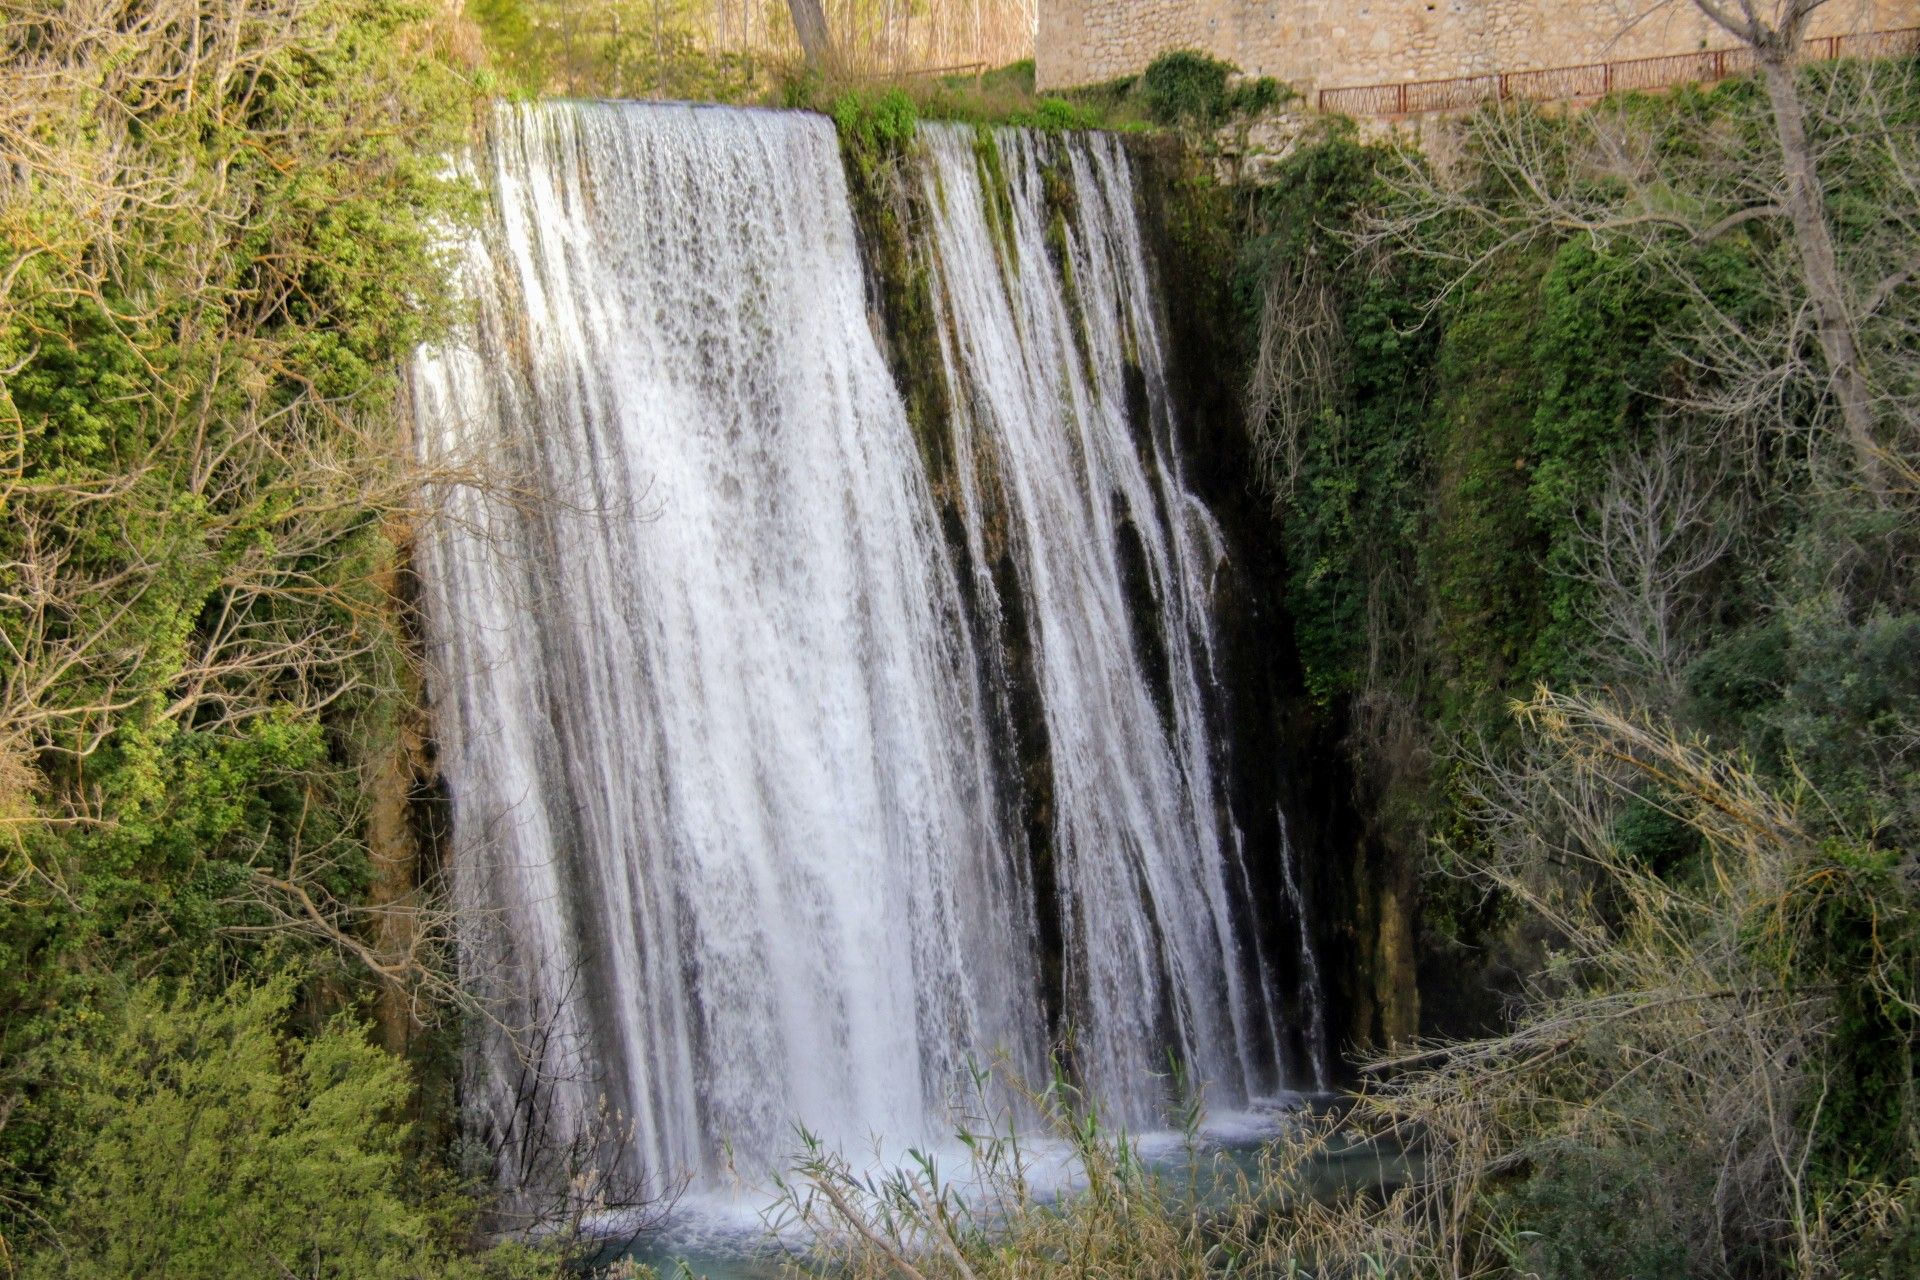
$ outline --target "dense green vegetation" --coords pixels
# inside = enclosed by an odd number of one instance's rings
[[[1362,1113],[1425,1131],[1457,1183],[1392,1221],[1342,1225],[1415,1270],[1528,1268],[1543,1276],[1903,1273],[1914,1247],[1907,1223],[1920,1159],[1914,1076],[1920,941],[1913,924],[1920,691],[1911,345],[1911,225],[1915,68],[1904,64],[1803,71],[1827,207],[1871,385],[1870,447],[1862,450],[1808,330],[1796,229],[1763,201],[1782,190],[1772,107],[1755,81],[1610,103],[1580,115],[1491,107],[1472,122],[1449,172],[1335,126],[1287,159],[1257,197],[1241,281],[1247,315],[1263,316],[1252,398],[1289,555],[1289,611],[1312,693],[1344,720],[1379,829],[1426,875],[1424,925],[1439,1030],[1509,1035],[1408,1064]],[[1675,1019],[1669,1001],[1735,1001],[1744,1013]],[[1498,972],[1535,974],[1517,1011],[1486,998],[1511,988]]]
[[[374,815],[407,801],[403,741],[416,699],[396,574],[414,492],[397,415],[403,362],[446,310],[438,239],[473,197],[446,177],[444,156],[466,140],[480,78],[453,53],[463,39],[434,6],[406,0],[283,0],[209,3],[13,5],[0,28],[7,172],[0,185],[0,647],[0,825],[0,1272],[36,1275],[459,1275],[478,1205],[441,1172],[447,1119],[422,1103],[432,1060],[373,1048],[366,1019],[377,1011],[390,1049],[407,1048],[410,1003],[428,979],[429,906],[394,824]]]
[[[54,1156],[61,1175],[43,1208],[60,1231],[63,1248],[31,1252],[23,1269],[27,1276],[121,1277],[144,1274],[213,1277],[288,1273],[354,1279],[549,1274],[536,1254],[498,1249],[483,1265],[465,1257],[469,1206],[429,1169],[425,1184],[405,1117],[413,1088],[404,1061],[369,1043],[362,1025],[345,1013],[297,1040],[283,1032],[295,988],[284,974],[256,987],[239,986],[210,996],[183,987],[163,998],[156,983],[139,987],[115,1011],[114,1026],[75,1057],[59,1088],[58,1104],[69,1120]]]

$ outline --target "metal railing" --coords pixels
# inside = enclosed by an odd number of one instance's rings
[[[1547,101],[1593,99],[1618,91],[1659,89],[1692,82],[1711,82],[1752,71],[1756,61],[1750,49],[1724,49],[1612,62],[1431,80],[1324,89],[1317,95],[1320,110],[1356,116],[1398,116],[1466,110],[1492,99]],[[1805,42],[1802,56],[1810,60],[1895,57],[1920,53],[1920,27],[1899,30],[1818,38]]]

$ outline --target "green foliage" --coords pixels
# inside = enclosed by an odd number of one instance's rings
[[[1323,703],[1356,686],[1369,638],[1369,604],[1411,572],[1411,556],[1426,521],[1426,480],[1432,443],[1426,431],[1436,331],[1422,324],[1418,301],[1429,286],[1417,265],[1392,264],[1386,271],[1342,271],[1345,233],[1377,197],[1377,171],[1388,152],[1360,142],[1350,130],[1336,129],[1293,153],[1259,190],[1253,232],[1242,255],[1237,291],[1249,324],[1257,328],[1269,281],[1281,276],[1296,282],[1299,298],[1332,297],[1334,351],[1327,364],[1337,381],[1307,403],[1302,416],[1310,425],[1297,435],[1298,458],[1280,484],[1289,491],[1280,506],[1288,548],[1289,610],[1309,689]]]
[[[1658,294],[1637,262],[1580,239],[1560,246],[1538,286],[1526,375],[1536,383],[1537,395],[1526,450],[1528,515],[1545,543],[1540,623],[1517,670],[1548,680],[1580,678],[1579,650],[1587,641],[1583,617],[1590,592],[1577,580],[1576,522],[1588,516],[1607,479],[1610,464],[1648,435],[1658,410],[1647,393],[1669,382],[1674,353],[1659,338],[1679,327],[1674,307]]]
[[[1104,124],[1101,114],[1091,106],[1075,103],[1064,98],[1049,96],[1039,99],[1031,111],[1016,112],[1009,116],[1008,123],[1016,126],[1032,128],[1047,132],[1055,132],[1098,129]]]
[[[1677,1151],[1663,1151],[1658,1162],[1646,1151],[1612,1148],[1595,1149],[1569,1142],[1550,1146],[1538,1156],[1552,1175],[1528,1177],[1503,1199],[1496,1211],[1509,1220],[1514,1253],[1530,1273],[1555,1280],[1676,1280],[1701,1273],[1691,1265],[1689,1243],[1666,1193]]]
[[[1194,50],[1178,50],[1163,54],[1152,62],[1141,77],[1141,93],[1150,114],[1159,123],[1169,126],[1208,126],[1218,121],[1224,111],[1228,93],[1229,79],[1234,69],[1230,64]]]
[[[358,992],[332,950],[288,927],[271,885],[296,880],[325,910],[361,899],[369,878],[364,765],[387,749],[407,686],[407,646],[391,584],[411,491],[394,410],[404,362],[446,315],[443,234],[473,203],[443,159],[467,140],[478,80],[456,61],[437,6],[406,0],[319,0],[263,22],[259,6],[223,2],[194,6],[127,5],[102,26],[6,24],[11,91],[100,104],[98,111],[40,111],[25,179],[0,195],[0,262],[15,273],[0,306],[0,350],[10,373],[0,391],[0,632],[12,669],[0,700],[0,797],[9,845],[0,910],[0,1211],[0,1236],[16,1238],[34,1221],[36,1199],[110,1176],[71,1135],[92,1124],[121,1059],[89,1060],[95,1021],[132,979],[164,975],[186,1008],[241,973],[257,977],[324,964],[336,1004]],[[335,1055],[379,1125],[399,1076],[374,1078]],[[240,1000],[207,1025],[248,1053],[268,1049],[240,1032]],[[128,1176],[153,1170],[156,1151],[134,1158],[124,1145],[159,1140],[159,1127],[122,1135]],[[86,1231],[94,1208],[69,1195],[62,1211]],[[250,1076],[233,1096],[266,1103]],[[97,1091],[65,1088],[76,1071]]]
[[[327,5],[259,74],[284,76],[293,87],[260,97],[257,85],[183,85],[169,129],[140,132],[137,162],[221,172],[226,192],[188,190],[186,208],[162,207],[120,233],[115,279],[37,280],[4,319],[7,347],[29,352],[9,380],[3,409],[25,438],[9,495],[17,523],[6,535],[10,574],[35,566],[38,541],[57,536],[69,588],[56,628],[24,607],[0,621],[17,653],[85,639],[102,658],[75,663],[43,709],[59,728],[43,740],[39,764],[51,794],[77,788],[112,821],[79,823],[48,839],[82,843],[88,869],[164,871],[167,883],[242,827],[258,836],[275,802],[274,779],[310,773],[336,743],[294,696],[279,706],[268,689],[207,681],[237,607],[254,627],[366,630],[357,613],[380,599],[371,580],[387,555],[376,508],[344,506],[311,524],[303,504],[330,501],[305,465],[317,454],[368,443],[355,416],[395,392],[399,363],[428,330],[441,289],[432,222],[459,207],[430,150],[454,139],[464,95],[444,65],[401,52],[413,8],[368,1]],[[302,148],[285,158],[263,154],[255,138],[219,123],[240,93],[260,130]],[[342,662],[378,664],[387,656],[372,642],[348,656],[316,650],[307,677],[346,677]],[[304,605],[248,575],[264,566],[308,580],[314,604]],[[183,243],[206,265],[190,276],[173,262]],[[193,714],[202,696],[224,700],[235,715]],[[111,503],[74,501],[74,490],[112,492]],[[281,420],[275,448],[264,424]]]
[[[1620,853],[1664,876],[1692,868],[1701,848],[1698,832],[1673,812],[1670,800],[1651,794],[1635,794],[1623,807],[1614,821],[1611,836]]]
[[[367,1043],[360,1028],[341,1018],[305,1041],[292,1041],[281,1031],[295,991],[284,977],[257,987],[235,986],[205,1003],[149,985],[138,990],[111,1022],[68,1050],[62,1082],[61,1186],[46,1212],[61,1244],[40,1249],[24,1267],[27,1277],[252,1276],[267,1272],[354,1278],[460,1275],[446,1251],[447,1224],[436,1219],[456,1206],[423,1201],[411,1181],[401,1114],[409,1089],[403,1064]]]
[[[254,986],[239,982],[207,998],[148,982],[58,1047],[61,1127],[51,1136],[62,1177],[43,1209],[38,1246],[24,1256],[20,1273],[29,1280],[133,1276],[252,1277],[263,1273],[403,1280],[534,1280],[556,1274],[557,1253],[508,1243],[477,1254],[467,1249],[477,1206],[452,1190],[444,1176],[419,1168],[406,1115],[412,1090],[406,1063],[367,1042],[365,1027],[340,1014],[303,1039],[288,1034],[297,985],[285,975]]]
[[[1232,80],[1238,68],[1196,50],[1173,50],[1157,57],[1139,78],[1137,91],[1150,119],[1165,127],[1204,130],[1215,129],[1233,119],[1274,109],[1285,101],[1288,94],[1275,79],[1264,77],[1235,84]]]
[[[850,91],[834,101],[830,111],[845,146],[857,157],[869,157],[902,151],[914,140],[919,118],[915,103],[898,87],[876,92]]]
[[[1584,130],[1583,115],[1517,111],[1471,125],[1457,163],[1462,185],[1424,195],[1420,159],[1360,144],[1337,127],[1305,142],[1251,199],[1239,290],[1250,329],[1261,336],[1255,426],[1288,552],[1287,611],[1312,694],[1348,720],[1370,813],[1429,873],[1424,895],[1431,972],[1461,971],[1463,988],[1482,981],[1475,957],[1544,972],[1528,987],[1571,1000],[1623,992],[1597,977],[1624,951],[1664,936],[1724,959],[1762,990],[1774,1035],[1790,1016],[1803,1039],[1777,1105],[1812,1145],[1792,1208],[1773,1200],[1704,1255],[1701,1228],[1726,1204],[1724,1153],[1659,1136],[1693,1131],[1665,1111],[1746,1086],[1695,1074],[1659,1088],[1620,1070],[1611,1045],[1574,1052],[1562,1026],[1506,1121],[1519,1151],[1489,1173],[1473,1245],[1494,1269],[1545,1276],[1783,1274],[1789,1257],[1831,1251],[1838,1274],[1901,1274],[1920,1172],[1915,849],[1920,849],[1920,549],[1912,492],[1878,496],[1849,484],[1818,385],[1795,381],[1801,349],[1760,350],[1758,335],[1793,335],[1796,266],[1789,230],[1765,219],[1707,236],[1668,233],[1666,215],[1745,200],[1758,166],[1779,164],[1770,106],[1755,84],[1738,82],[1610,106],[1604,145]],[[1919,96],[1906,75],[1884,76],[1859,102],[1858,70],[1809,71],[1839,252],[1850,271],[1893,262],[1884,228],[1911,214],[1911,193],[1891,173]],[[1675,759],[1723,751],[1690,801],[1671,789],[1673,774],[1611,775],[1565,814],[1506,708],[1540,682],[1593,690],[1652,719],[1612,726],[1644,745],[1646,724],[1671,718]],[[1748,769],[1795,825],[1738,906],[1697,907],[1756,871],[1709,832],[1729,782]],[[1548,964],[1589,944],[1580,928],[1531,919],[1585,901],[1598,937],[1620,926],[1619,952]],[[1629,646],[1635,624],[1655,630],[1676,657],[1658,673],[1634,666]],[[1639,507],[1626,485],[1664,457],[1690,469]],[[1624,145],[1661,172],[1636,194],[1631,177],[1592,159]],[[1818,1206],[1820,1240],[1791,1242],[1777,1229],[1786,1214]],[[1449,1106],[1484,1095],[1498,1075],[1462,1066]],[[1636,892],[1593,883],[1592,854],[1567,854],[1603,839],[1604,861]],[[1635,983],[1655,990],[1672,955],[1651,946]],[[1888,374],[1889,412],[1912,422],[1912,386]],[[1712,544],[1702,563],[1673,571],[1674,545]],[[1747,357],[1781,362],[1759,393]],[[1582,767],[1614,769],[1634,758],[1618,746]],[[1723,1027],[1697,1033],[1719,1053],[1739,1036]],[[1701,912],[1689,930],[1667,933],[1682,902]],[[1618,1063],[1653,1043],[1621,1035]],[[1572,207],[1597,225],[1568,231]]]
[[[1789,675],[1790,639],[1784,620],[1767,617],[1730,634],[1693,663],[1687,672],[1695,717],[1707,725],[1736,733],[1748,716],[1777,702],[1786,687]]]
[[[1431,586],[1436,625],[1436,656],[1447,677],[1439,702],[1450,724],[1495,723],[1504,710],[1499,695],[1534,676],[1527,663],[1530,642],[1542,622],[1542,538],[1529,509],[1529,457],[1538,372],[1533,363],[1533,330],[1545,263],[1517,260],[1458,298],[1446,316],[1435,372],[1440,392],[1432,425],[1434,514],[1421,548],[1422,576]]]
[[[1833,839],[1824,844],[1821,858],[1809,867],[1790,906],[1789,924],[1812,941],[1812,948],[1792,951],[1781,945],[1782,929],[1754,930],[1754,947],[1793,981],[1812,985],[1823,975],[1836,975],[1831,1074],[1820,1115],[1815,1154],[1822,1183],[1836,1190],[1896,1173],[1908,1180],[1920,1175],[1920,1152],[1913,1137],[1920,1122],[1920,1099],[1915,1096],[1915,1037],[1920,1031],[1915,999],[1920,996],[1920,922],[1916,922],[1905,852]]]

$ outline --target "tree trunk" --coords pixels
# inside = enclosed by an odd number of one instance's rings
[[[1768,97],[1784,164],[1783,206],[1790,220],[1816,333],[1848,440],[1855,452],[1862,481],[1875,496],[1886,493],[1885,456],[1874,435],[1870,386],[1862,363],[1856,324],[1843,280],[1795,72],[1810,19],[1827,0],[1780,0],[1771,27],[1751,0],[1741,0],[1735,9],[1718,0],[1693,0],[1696,8],[1755,51]]]
[[[808,65],[818,67],[830,61],[833,53],[831,35],[822,5],[822,0],[788,0],[791,16]]]
[[[1850,444],[1856,452],[1863,482],[1876,494],[1885,492],[1882,454],[1874,435],[1870,389],[1861,362],[1857,332],[1839,266],[1822,187],[1807,132],[1803,105],[1799,97],[1793,60],[1788,56],[1762,56],[1761,67],[1783,156],[1785,174],[1784,205],[1789,216],[1818,339]]]

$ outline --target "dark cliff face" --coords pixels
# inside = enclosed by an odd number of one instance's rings
[[[1284,609],[1285,553],[1270,495],[1260,488],[1241,398],[1252,322],[1233,290],[1236,244],[1233,195],[1172,137],[1144,136],[1131,140],[1169,346],[1169,373],[1189,482],[1208,504],[1229,541],[1230,569],[1218,589],[1216,621],[1224,653],[1221,694],[1234,818],[1243,832],[1269,953],[1289,990],[1297,978],[1298,924],[1283,882],[1281,817],[1284,813],[1327,1000],[1327,1029],[1336,1052],[1408,1039],[1420,1031],[1420,994],[1416,975],[1414,850],[1395,840],[1346,750],[1348,708],[1318,703],[1308,694]]]

